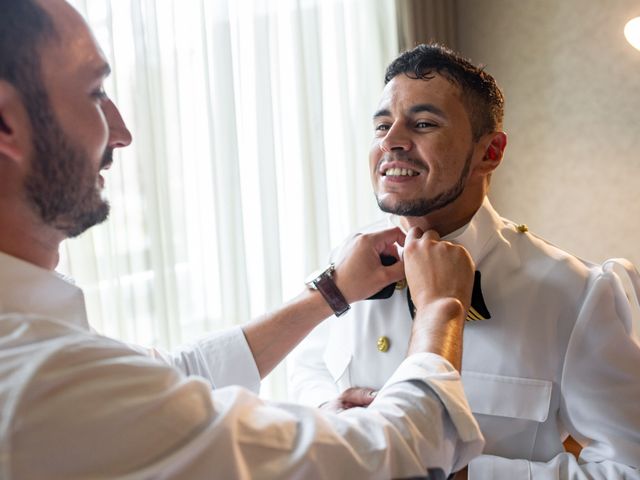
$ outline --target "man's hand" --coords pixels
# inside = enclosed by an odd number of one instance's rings
[[[407,281],[411,290],[412,299],[418,311],[436,301],[443,299],[456,299],[460,301],[466,311],[469,307],[473,283],[474,265],[467,251],[462,247],[446,241],[441,241],[438,233],[432,230],[423,233],[419,228],[412,228],[408,233],[405,241],[404,250],[405,270]]]
[[[359,234],[352,238],[346,245],[340,258],[336,263],[336,270],[334,277],[336,284],[349,304],[369,297],[388,285],[404,278],[404,264],[398,255],[397,244],[403,245],[405,236],[399,228],[393,228],[369,234]],[[400,260],[393,265],[389,266],[383,266],[380,259],[381,254],[390,255]]]
[[[407,235],[404,247],[405,272],[416,310],[408,353],[429,352],[438,354],[449,360],[456,369],[460,370],[462,355],[462,333],[464,322],[470,303],[473,280],[474,265],[467,251],[462,247],[441,240],[435,231],[422,232],[419,228],[412,228]]]
[[[367,407],[374,399],[377,392],[370,388],[352,387],[345,390],[340,396],[333,400],[326,402],[319,407],[322,409],[334,413],[338,413],[344,410],[355,407]]]

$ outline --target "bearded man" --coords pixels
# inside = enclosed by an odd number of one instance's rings
[[[0,479],[65,479],[360,478],[445,477],[479,453],[484,442],[463,394],[458,372],[463,321],[471,295],[472,263],[464,248],[440,241],[436,233],[414,229],[406,236],[397,228],[355,238],[345,256],[308,282],[297,299],[245,325],[211,334],[172,355],[132,346],[97,334],[90,328],[82,290],[54,273],[61,242],[106,219],[110,207],[103,195],[103,171],[111,165],[113,149],[127,147],[132,138],[119,112],[101,87],[110,69],[87,24],[65,0],[0,0],[0,426]],[[367,412],[353,411],[341,416],[322,413],[316,409],[264,402],[257,395],[260,381],[310,330],[334,312],[341,312],[406,274],[416,293],[417,317],[410,356]],[[406,246],[405,260],[384,268],[378,255],[393,252],[396,241]],[[443,288],[425,280],[430,275],[446,276],[450,280]]]

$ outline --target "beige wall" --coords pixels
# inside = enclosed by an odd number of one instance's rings
[[[476,63],[484,63],[504,89],[507,98],[505,128],[510,138],[504,162],[494,177],[491,197],[495,206],[504,216],[528,225],[533,232],[579,256],[598,261],[614,256],[625,256],[640,266],[640,54],[625,41],[622,30],[627,20],[640,14],[640,0],[457,0],[458,48]]]

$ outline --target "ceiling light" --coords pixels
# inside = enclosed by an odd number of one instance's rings
[[[627,22],[624,29],[624,34],[628,42],[636,49],[640,50],[640,17],[636,17]]]

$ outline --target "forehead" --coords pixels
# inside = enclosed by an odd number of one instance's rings
[[[61,81],[88,80],[93,76],[99,75],[106,65],[106,60],[104,55],[85,21],[73,7],[63,0],[41,0],[40,4],[47,12],[51,18],[56,29],[57,37],[55,41],[49,42],[42,47],[42,67],[45,78],[56,78]]]
[[[431,104],[437,107],[448,115],[467,114],[461,98],[461,90],[459,86],[442,75],[434,73],[433,78],[421,79],[410,78],[404,74],[399,74],[388,82],[383,90],[379,104],[379,109],[385,109],[397,114],[408,111],[412,106],[420,104]]]

